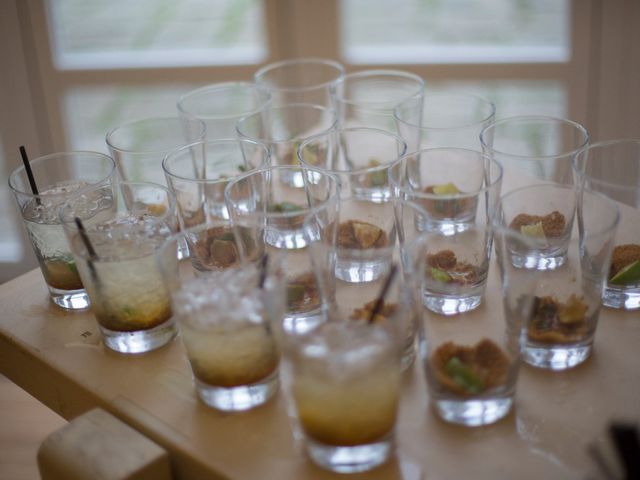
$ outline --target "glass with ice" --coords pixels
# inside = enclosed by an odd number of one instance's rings
[[[92,186],[110,185],[115,179],[115,163],[109,156],[95,152],[66,152],[52,154],[34,159],[30,164],[39,193],[34,194],[29,183],[28,176],[24,166],[15,170],[9,177],[9,185],[13,191],[34,250],[54,304],[66,309],[83,309],[89,307],[89,301],[68,245],[58,214],[59,207],[71,196]]]
[[[98,187],[102,201],[99,205],[92,202],[96,189],[72,197],[62,206],[60,214],[79,272],[91,300],[93,312],[98,322],[106,347],[122,353],[142,353],[161,347],[175,336],[176,330],[173,320],[168,288],[163,279],[163,272],[177,271],[177,253],[161,248],[167,238],[176,232],[175,197],[167,188],[156,184],[122,182],[115,187]],[[76,217],[83,222],[88,242],[84,239],[75,222]]]
[[[181,277],[178,285],[172,289],[172,302],[194,377],[198,395],[205,404],[223,411],[243,411],[259,406],[271,398],[278,388],[279,350],[276,339],[276,321],[280,319],[284,307],[282,285],[277,278],[269,273],[273,269],[268,265],[245,264],[220,271],[210,271],[205,275]]]
[[[291,393],[295,404],[299,426],[304,434],[306,449],[311,459],[320,466],[335,472],[348,473],[369,470],[387,461],[395,450],[394,433],[400,394],[401,369],[400,365],[401,351],[395,332],[384,325],[345,321],[332,321],[320,325],[309,333],[294,338],[288,345],[286,358],[291,377],[290,383]]]

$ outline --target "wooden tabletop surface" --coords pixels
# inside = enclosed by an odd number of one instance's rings
[[[319,479],[343,477],[316,468],[306,457],[301,442],[294,433],[286,397],[281,391],[267,404],[250,412],[227,414],[206,407],[196,397],[184,348],[179,338],[159,350],[138,356],[120,355],[103,348],[95,320],[90,312],[66,312],[51,304],[40,270],[35,270],[0,286],[0,372],[68,420],[96,406],[106,409],[170,451],[177,479]],[[609,421],[619,419],[640,422],[640,313],[602,310],[593,355],[585,364],[566,372],[555,373],[522,366],[518,383],[515,408],[506,418],[493,425],[474,429],[445,424],[431,411],[420,361],[405,374],[397,432],[398,450],[392,461],[370,473],[354,475],[350,478],[392,479],[483,478],[584,478],[594,467],[587,454],[587,445],[602,435]],[[489,306],[500,302],[498,288],[489,288],[483,306],[468,315],[487,315]],[[492,268],[488,286],[496,285],[496,268]]]

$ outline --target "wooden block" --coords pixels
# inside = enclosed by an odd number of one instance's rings
[[[94,409],[76,418],[47,437],[40,446],[38,453],[38,467],[43,480],[171,480],[169,456],[165,450],[120,420],[103,410]]]

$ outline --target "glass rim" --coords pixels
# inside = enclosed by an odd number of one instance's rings
[[[243,81],[232,81],[226,82],[215,83],[203,86],[190,91],[180,97],[176,104],[178,111],[191,119],[207,120],[228,119],[237,118],[258,112],[271,102],[271,95],[269,92],[259,88],[255,83]],[[266,95],[265,101],[259,106],[253,109],[244,112],[233,114],[195,114],[184,107],[184,103],[200,95],[209,93],[213,91],[223,91],[229,89],[237,88],[242,87],[246,89]]]
[[[277,92],[305,92],[325,88],[335,84],[345,75],[345,69],[343,65],[336,61],[329,59],[317,57],[299,57],[301,58],[288,59],[268,64],[257,70],[253,76],[255,84],[261,89]],[[294,65],[303,65],[309,64],[334,68],[339,74],[335,79],[317,84],[306,86],[290,86],[284,87],[268,85],[262,80],[266,74],[270,73],[277,69]]]
[[[308,103],[292,103],[284,105],[276,106],[270,105],[255,113],[241,117],[236,123],[236,131],[239,137],[250,139],[266,144],[281,144],[296,141],[297,137],[285,139],[273,139],[265,138],[264,135],[254,137],[248,135],[241,130],[242,125],[250,120],[260,116],[264,113],[278,110],[281,111],[292,109],[302,109],[313,110],[324,113],[330,114],[332,119],[331,125],[319,133],[324,133],[332,130],[336,128],[338,121],[337,113],[332,109],[320,105]],[[301,137],[305,139],[308,137]]]
[[[420,86],[418,90],[399,99],[395,100],[381,102],[363,101],[355,101],[344,97],[341,93],[336,90],[336,100],[347,105],[361,105],[373,107],[383,107],[389,105],[393,105],[392,109],[398,104],[420,95],[424,93],[425,82],[423,78],[418,75],[408,71],[393,69],[368,69],[346,74],[336,83],[336,86],[345,85],[349,80],[377,77],[401,78],[407,80],[412,80]]]
[[[574,156],[588,145],[590,138],[587,129],[582,125],[572,120],[558,117],[539,115],[519,115],[501,119],[493,122],[485,127],[480,133],[480,142],[483,149],[486,149],[492,153],[518,158],[523,158],[528,159],[533,158],[546,159],[570,156]],[[526,155],[507,152],[499,150],[487,144],[486,137],[490,131],[494,131],[500,126],[511,122],[515,123],[538,122],[554,123],[572,126],[576,131],[581,133],[585,140],[579,145],[571,150],[549,155]]]
[[[177,201],[174,193],[166,186],[152,182],[143,182],[117,181],[112,186],[112,190],[116,190],[119,194],[124,194],[122,190],[122,186],[134,186],[151,187],[166,191],[169,205],[165,212],[161,215],[155,215],[151,216],[152,220],[154,224],[164,221],[172,215],[177,217],[176,212],[176,208]],[[72,201],[91,190],[107,187],[104,185],[94,185],[89,189],[79,191],[67,199],[60,207],[58,215],[60,222],[64,225],[72,225],[74,220],[69,218],[64,211],[72,205]],[[114,201],[117,206],[118,199],[116,198]]]
[[[336,128],[329,131],[316,134],[306,138],[298,147],[296,154],[300,163],[306,167],[313,168],[325,172],[336,174],[342,174],[357,175],[386,170],[400,158],[407,153],[407,143],[402,137],[386,130],[370,127],[349,127],[347,128]],[[392,137],[401,147],[402,152],[393,160],[378,166],[349,170],[334,170],[308,164],[302,157],[301,152],[305,148],[312,142],[324,136],[328,136],[332,134],[340,134],[344,132],[357,132],[381,134],[388,137]]]
[[[266,155],[266,162],[270,160],[271,154],[269,148],[262,143],[248,138],[237,138],[227,137],[229,138],[203,139],[177,148],[167,153],[164,157],[161,164],[164,174],[173,178],[185,181],[196,183],[208,184],[231,180],[236,177],[215,179],[186,177],[171,172],[167,165],[173,157],[178,155],[189,149],[202,145],[205,149],[210,144],[234,144],[246,143],[261,148]]]
[[[126,153],[130,155],[138,155],[161,154],[172,150],[181,145],[175,145],[165,148],[146,150],[133,150],[129,148],[123,148],[114,144],[113,140],[113,136],[119,131],[130,128],[137,125],[143,125],[147,123],[160,121],[164,123],[170,121],[176,122],[181,129],[185,119],[178,116],[158,116],[156,117],[146,117],[133,120],[126,122],[115,127],[108,131],[105,137],[105,142],[109,148],[120,153]],[[206,125],[201,119],[194,117],[186,120],[200,126],[198,137],[200,139],[206,139]]]
[[[457,125],[441,127],[435,126],[428,126],[418,125],[403,119],[398,114],[400,108],[405,104],[411,101],[415,98],[420,98],[420,96],[416,95],[405,100],[394,107],[393,112],[393,116],[396,121],[401,123],[421,130],[440,131],[452,130],[462,128],[471,127],[480,124],[482,124],[495,117],[496,111],[496,106],[494,102],[480,96],[472,94],[444,93],[436,93],[432,94],[426,94],[421,96],[423,105],[427,99],[439,97],[439,98],[446,97],[468,99],[472,99],[478,101],[484,105],[488,106],[490,111],[488,115],[480,119]]]
[[[588,145],[581,149],[574,157],[572,161],[573,170],[578,177],[581,183],[587,180],[591,184],[617,191],[640,191],[640,183],[633,185],[622,185],[618,183],[595,178],[587,174],[579,169],[577,164],[581,156],[588,153],[593,150],[606,149],[610,146],[628,144],[636,144],[640,149],[640,138],[625,138],[621,139],[607,140]],[[638,165],[640,165],[640,156],[638,159]]]
[[[340,180],[335,174],[312,167],[296,165],[273,165],[253,170],[242,175],[232,178],[229,182],[224,191],[224,198],[227,205],[235,206],[238,203],[229,199],[229,191],[237,184],[255,175],[263,175],[278,170],[282,171],[287,170],[297,170],[301,172],[312,172],[323,175],[330,178],[334,182],[336,190],[336,194],[321,202],[317,205],[307,208],[305,207],[303,212],[298,211],[294,212],[265,212],[265,214],[254,212],[243,212],[242,218],[251,218],[253,219],[262,217],[277,218],[287,218],[295,216],[304,215],[305,217],[311,213],[315,213],[322,210],[333,201],[338,202],[341,190],[341,184]]]
[[[430,147],[407,153],[401,157],[389,167],[389,181],[392,187],[403,193],[409,193],[420,199],[434,199],[438,200],[447,199],[461,199],[475,197],[492,189],[501,184],[504,173],[504,169],[500,163],[483,152],[471,149],[459,147]],[[490,183],[477,190],[470,192],[463,192],[459,193],[438,195],[419,191],[409,190],[401,185],[393,173],[398,166],[404,161],[409,159],[414,156],[422,157],[422,154],[427,153],[437,152],[440,151],[455,151],[475,154],[480,159],[496,167],[498,171],[497,177]],[[486,172],[486,163],[485,165],[485,174]]]
[[[116,170],[116,163],[112,157],[102,152],[78,150],[74,151],[56,152],[37,157],[29,161],[30,167],[36,166],[52,158],[61,157],[67,157],[86,156],[95,157],[103,159],[108,159],[110,164],[109,172],[99,180],[71,193],[73,194],[81,192],[100,184],[112,176]],[[29,190],[20,190],[16,185],[14,180],[24,172],[26,175],[26,166],[20,165],[9,175],[8,184],[11,189],[14,193],[35,198],[61,198],[69,195],[69,193],[49,194],[41,194],[43,193],[34,194],[29,187]]]

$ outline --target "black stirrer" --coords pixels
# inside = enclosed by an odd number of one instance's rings
[[[39,192],[35,180],[26,151],[25,147],[21,145],[19,149],[21,156],[32,192],[36,197],[36,201],[37,205],[41,205],[41,201],[39,197]]]
[[[268,256],[268,254],[264,254],[260,261],[259,282],[259,289],[263,289],[267,274]]]
[[[98,284],[98,279],[96,269],[95,271],[94,261],[99,260],[95,250],[88,237],[86,231],[82,222],[79,217],[74,217],[74,220],[78,228],[81,239],[84,244],[89,256],[89,258],[87,262],[93,278]]]
[[[397,265],[392,263],[389,273],[381,290],[372,309],[368,319],[368,323],[371,324],[373,323],[375,317],[383,307],[384,301],[389,289],[396,274],[397,270]]]

